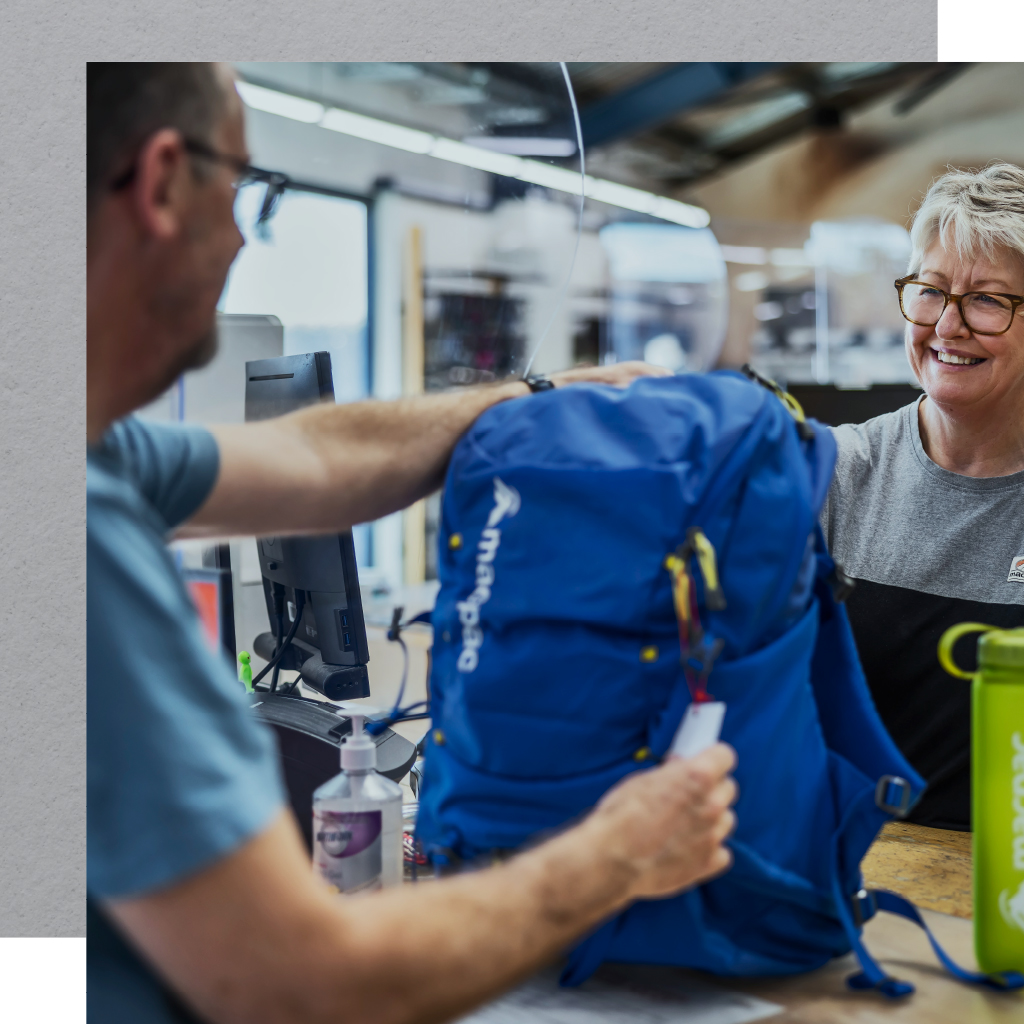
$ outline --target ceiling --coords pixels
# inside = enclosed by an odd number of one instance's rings
[[[584,62],[567,64],[577,100],[588,163],[601,176],[671,194],[690,187],[809,129],[841,130],[854,115],[889,97],[897,114],[905,116],[969,68],[968,64],[868,62],[771,63],[717,62],[658,63]],[[244,79],[451,136],[574,136],[570,101],[560,67],[556,62],[480,63],[433,62],[253,63],[236,65]]]
[[[842,131],[859,112],[887,98],[903,117],[970,67],[966,64],[869,62],[773,63],[705,63],[624,66],[641,69],[632,80],[623,79],[622,64],[569,65],[580,106],[587,151],[602,174],[624,180],[637,177],[670,193],[698,183],[807,130]]]

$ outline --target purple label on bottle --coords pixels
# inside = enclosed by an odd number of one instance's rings
[[[354,892],[379,888],[381,884],[382,858],[382,816],[380,810],[353,812],[322,811],[314,811],[314,867],[327,882],[340,892]]]
[[[351,857],[368,848],[381,833],[381,811],[367,812],[321,812],[317,817],[318,829],[316,838],[328,855],[335,858]]]

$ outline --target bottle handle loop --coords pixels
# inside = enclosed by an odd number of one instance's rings
[[[938,657],[940,663],[947,673],[955,677],[969,680],[974,678],[975,673],[966,672],[957,665],[953,657],[953,646],[961,637],[970,633],[985,633],[1000,628],[990,625],[971,622],[963,622],[949,628],[943,633],[938,646]]]

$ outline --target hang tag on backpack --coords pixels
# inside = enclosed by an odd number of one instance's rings
[[[716,743],[720,735],[726,708],[725,703],[720,701],[707,701],[690,703],[673,740],[669,753],[680,758],[692,757]]]

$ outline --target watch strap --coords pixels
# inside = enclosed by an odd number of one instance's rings
[[[522,378],[533,393],[537,393],[554,389],[555,385],[547,375],[536,374]]]

